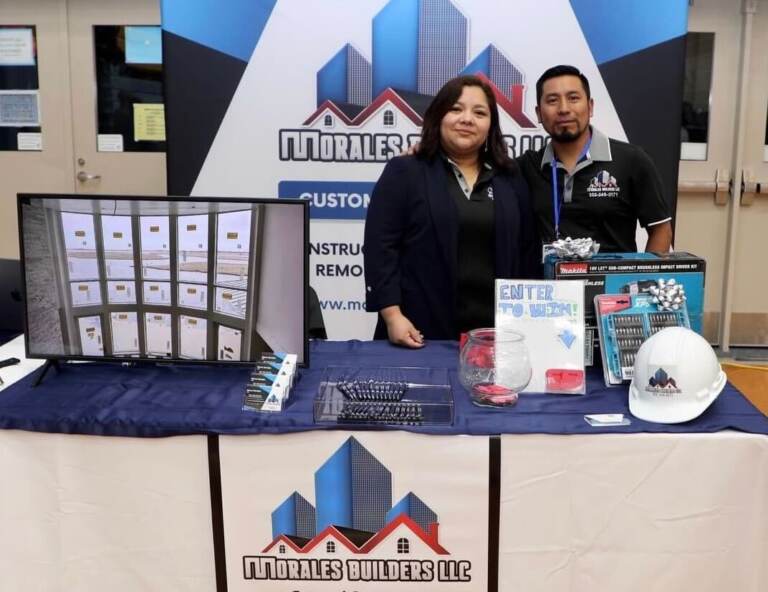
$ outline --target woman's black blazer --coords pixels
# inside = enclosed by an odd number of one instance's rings
[[[364,258],[367,311],[377,311],[388,306],[398,304],[404,314],[427,339],[457,339],[456,310],[458,212],[449,192],[448,185],[450,172],[440,157],[428,161],[410,155],[393,158],[387,165],[373,191],[366,219],[364,237]],[[541,250],[527,185],[521,175],[499,172],[491,180],[495,205],[495,271],[498,278],[540,278],[541,268],[539,261]],[[380,316],[374,338],[387,338],[386,329]]]

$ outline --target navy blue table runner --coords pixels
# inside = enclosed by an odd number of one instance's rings
[[[455,399],[454,426],[398,428],[420,433],[481,435],[513,433],[577,434],[651,432],[712,432],[728,429],[768,435],[768,419],[729,383],[714,404],[702,416],[688,423],[676,425],[653,424],[633,418],[630,426],[593,428],[584,421],[583,415],[595,413],[628,413],[627,387],[605,388],[600,368],[589,368],[587,395],[560,395],[522,394],[516,407],[500,410],[480,408],[472,404],[457,378],[458,346],[455,342],[432,342],[420,350],[404,350],[383,342],[332,342],[316,341],[311,344],[311,367],[303,369],[285,412],[276,414],[247,412],[241,410],[244,389],[250,370],[245,367],[223,367],[171,365],[126,367],[108,363],[67,364],[58,372],[51,370],[41,385],[31,388],[34,374],[0,392],[0,428],[59,433],[155,437],[189,434],[236,434],[283,433],[330,428],[314,426],[312,414],[313,401],[325,368],[331,366],[375,367],[388,366],[427,366],[448,368]]]

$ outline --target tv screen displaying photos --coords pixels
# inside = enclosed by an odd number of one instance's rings
[[[24,278],[27,357],[59,359],[138,359],[233,363],[254,362],[262,352],[276,351],[298,353],[299,363],[307,363],[308,208],[305,201],[265,199],[175,198],[19,194],[18,199],[21,257]]]

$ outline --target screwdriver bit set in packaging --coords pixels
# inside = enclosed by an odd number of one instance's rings
[[[367,425],[415,426],[426,425],[451,425],[453,420],[453,400],[447,369],[411,367],[398,368],[390,367],[371,368],[329,367],[320,383],[314,406],[315,423]]]
[[[676,310],[661,310],[651,294],[612,294],[610,295],[599,295],[594,298],[605,382],[607,386],[618,385],[630,381],[633,376],[635,357],[642,343],[649,337],[664,328],[672,326],[691,328],[687,308],[684,304]]]

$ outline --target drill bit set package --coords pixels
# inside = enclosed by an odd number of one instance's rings
[[[632,380],[636,354],[645,340],[665,327],[679,327],[690,328],[690,322],[685,301],[684,291],[675,289],[673,284],[667,288],[660,279],[659,289],[654,289],[655,295],[651,293],[633,294],[610,294],[599,295],[594,298],[605,382],[607,386],[618,385]],[[664,298],[659,298],[659,292],[664,292]]]

